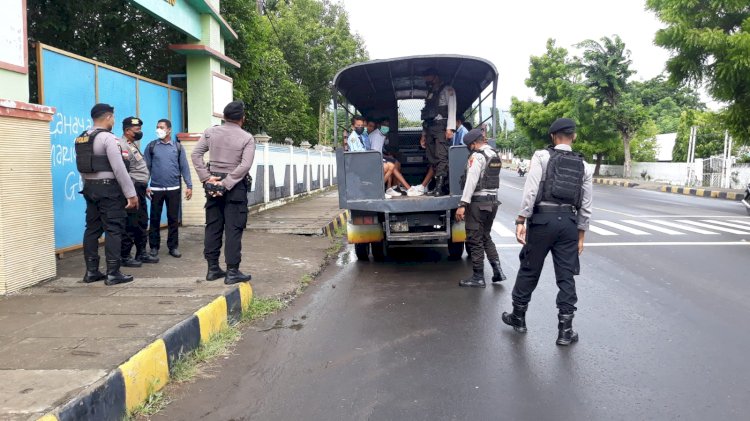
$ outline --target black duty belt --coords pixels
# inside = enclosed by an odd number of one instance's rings
[[[212,172],[210,172],[211,176],[219,177],[219,178],[223,180],[224,179],[228,176],[228,173]]]
[[[534,208],[534,213],[576,213],[576,208],[571,205],[539,205]]]
[[[96,185],[111,185],[118,184],[116,179],[85,179],[84,182],[84,186],[85,184]]]
[[[480,196],[472,196],[472,202],[495,202],[497,201],[497,197],[493,195],[482,195]]]

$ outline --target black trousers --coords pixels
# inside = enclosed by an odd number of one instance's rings
[[[441,121],[432,123],[427,129],[426,136],[426,154],[429,162],[435,171],[435,176],[448,176],[448,167],[449,151],[450,145],[445,136],[446,128],[446,124]]]
[[[222,197],[213,197],[206,195],[207,201],[205,207],[206,221],[204,245],[204,256],[207,261],[218,261],[221,251],[223,237],[226,241],[225,260],[228,267],[239,267],[242,255],[242,235],[247,223],[248,211],[247,184],[243,181],[236,185]]]
[[[491,237],[491,233],[492,225],[498,210],[498,202],[472,202],[467,206],[465,223],[466,229],[466,240],[474,272],[478,272],[483,271],[485,253],[489,261],[499,261],[499,256],[495,245]]]
[[[108,264],[119,267],[122,238],[124,234],[127,216],[125,208],[127,202],[119,185],[115,181],[111,184],[93,184],[93,182],[84,182],[82,193],[86,202],[86,224],[83,239],[84,256],[86,260],[99,259],[98,249],[100,236],[105,232],[105,254]]]
[[[512,294],[513,302],[522,305],[529,303],[533,292],[537,285],[547,255],[551,250],[552,254],[556,279],[559,290],[556,301],[558,309],[565,314],[575,312],[577,299],[574,276],[580,272],[578,249],[578,239],[577,216],[568,210],[554,213],[535,213],[528,222],[526,242],[520,253],[520,266]]]
[[[159,249],[161,240],[160,232],[161,218],[163,208],[166,203],[168,227],[167,245],[169,250],[177,248],[179,242],[178,238],[179,214],[181,203],[181,189],[166,191],[152,191],[150,215],[150,219],[149,244],[151,248]]]
[[[133,245],[135,245],[136,251],[136,256],[145,250],[148,238],[148,228],[149,218],[147,210],[146,195],[147,185],[143,183],[134,183],[139,203],[138,209],[132,210],[127,210],[127,218],[125,232],[127,234],[122,237],[121,256],[126,257],[130,256]]]

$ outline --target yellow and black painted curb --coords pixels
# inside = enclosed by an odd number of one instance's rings
[[[626,187],[630,188],[638,186],[639,184],[632,182],[627,181],[615,180],[603,178],[593,178],[593,182],[597,184],[613,185],[615,186]]]
[[[323,234],[330,238],[334,237],[337,230],[345,228],[347,225],[347,221],[349,217],[349,211],[345,210],[339,214],[330,222],[323,228]]]
[[[161,389],[168,383],[170,370],[176,362],[183,356],[209,340],[213,335],[224,329],[230,324],[238,321],[244,312],[249,308],[253,295],[252,286],[248,283],[240,283],[237,288],[232,289],[196,311],[193,315],[168,330],[153,342],[137,353],[102,380],[87,389],[67,403],[42,417],[37,421],[82,421],[119,420],[146,400],[150,394]]]
[[[663,186],[658,190],[664,192],[687,195],[710,198],[714,198],[738,201],[742,200],[744,197],[744,193],[722,191],[703,188],[695,188],[672,186]]]

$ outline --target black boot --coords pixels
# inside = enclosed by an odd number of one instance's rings
[[[501,317],[503,322],[508,325],[513,327],[516,332],[522,333],[526,333],[527,329],[525,321],[525,315],[528,305],[520,305],[513,302],[513,312],[511,313],[503,312]]]
[[[445,177],[443,176],[437,176],[435,179],[435,188],[428,194],[434,197],[439,197],[444,195],[443,191],[445,182]]]
[[[472,277],[467,279],[459,281],[459,286],[464,287],[486,288],[486,284],[484,279],[484,275],[483,271],[478,272],[474,271]]]
[[[225,278],[224,283],[228,285],[237,283],[242,282],[246,282],[251,280],[251,275],[247,274],[243,274],[239,269],[238,265],[234,266],[228,267]]]
[[[493,274],[492,281],[494,283],[498,283],[506,280],[507,279],[501,268],[500,263],[499,261],[491,261],[490,263],[493,270]]]
[[[107,261],[107,278],[105,281],[105,285],[109,286],[119,284],[125,283],[132,282],[134,279],[132,275],[125,275],[120,272],[120,260],[114,260],[112,261]]]
[[[142,262],[136,258],[134,258],[129,255],[127,256],[123,256],[121,259],[121,265],[126,267],[137,268],[141,267],[142,266]]]
[[[578,336],[577,332],[573,331],[572,326],[572,321],[574,317],[573,313],[564,314],[560,313],[558,316],[558,337],[556,343],[558,345],[567,346],[574,342],[578,342]]]
[[[150,264],[160,263],[159,262],[159,258],[148,253],[144,250],[141,250],[136,252],[136,259],[143,263]]]
[[[83,278],[83,283],[91,283],[106,279],[106,275],[99,270],[99,258],[86,258],[86,272]]]
[[[206,281],[212,281],[223,278],[228,274],[223,270],[222,270],[217,260],[208,262],[208,269],[206,277]]]

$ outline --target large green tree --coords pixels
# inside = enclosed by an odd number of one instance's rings
[[[709,93],[717,100],[729,103],[722,116],[726,126],[739,142],[750,143],[750,5],[747,0],[646,0],[647,8],[655,12],[658,18],[668,26],[656,32],[655,43],[671,51],[673,56],[666,63],[672,82],[689,82],[696,85],[705,83]]]

